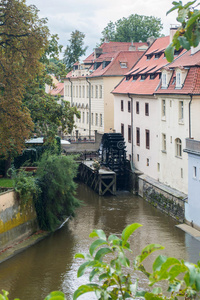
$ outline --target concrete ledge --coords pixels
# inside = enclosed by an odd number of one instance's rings
[[[186,224],[178,224],[180,225],[176,225],[176,227],[180,228],[180,229],[189,234],[195,238],[199,240],[200,240],[200,231]]]

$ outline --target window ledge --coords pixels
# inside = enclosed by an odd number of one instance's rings
[[[183,158],[180,156],[175,155],[176,158],[181,159]]]
[[[181,118],[178,123],[180,124],[178,125],[184,125],[184,122]]]
[[[167,151],[165,150],[161,150],[161,152],[167,154]]]
[[[161,119],[162,121],[166,121],[166,117],[164,115]]]

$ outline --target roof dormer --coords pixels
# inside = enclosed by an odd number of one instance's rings
[[[162,69],[161,82],[161,88],[163,89],[167,89],[168,87],[171,76],[171,72],[172,73],[168,68],[164,68]]]
[[[184,83],[185,80],[187,75],[188,69],[186,69],[180,66],[181,67],[176,68],[175,71],[176,85],[176,89],[181,89],[183,87]]]

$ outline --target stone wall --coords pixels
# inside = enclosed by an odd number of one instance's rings
[[[176,190],[162,184],[155,180],[147,176],[143,175],[139,177],[139,187],[138,194],[142,197],[148,202],[163,212],[169,215],[174,218],[179,222],[183,222],[185,218],[185,200],[187,199],[187,195],[184,194]]]
[[[15,192],[11,190],[0,194],[0,250],[6,248],[10,244],[12,244],[34,233],[38,229],[36,213],[33,205],[31,200],[24,206],[20,205],[20,201],[16,199]]]

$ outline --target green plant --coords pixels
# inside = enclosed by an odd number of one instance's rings
[[[55,291],[51,292],[47,297],[46,296],[44,300],[66,300],[66,298],[63,292],[58,291]],[[2,290],[2,294],[0,294],[0,300],[9,300],[8,295],[10,293],[6,292],[8,291]],[[19,298],[15,298],[14,300],[20,300]]]
[[[34,201],[40,228],[44,230],[48,230],[53,231],[67,218],[65,217],[73,216],[75,208],[80,205],[80,201],[75,198],[76,189],[76,185],[74,181],[77,171],[77,165],[73,157],[69,156],[57,155],[49,155],[45,153],[42,158],[38,165],[37,178],[37,183],[41,191],[41,192],[38,196]]]
[[[160,244],[151,244],[146,246],[139,255],[134,258],[132,264],[126,255],[126,252],[132,252],[128,240],[134,231],[142,225],[135,223],[128,226],[124,229],[120,238],[115,235],[111,235],[107,238],[105,234],[102,230],[94,230],[89,236],[99,238],[93,242],[89,249],[89,254],[80,253],[75,255],[76,258],[80,258],[86,260],[79,268],[76,276],[81,277],[89,267],[91,270],[89,277],[90,283],[95,279],[95,283],[91,283],[80,286],[75,292],[73,296],[73,300],[86,293],[91,292],[95,292],[96,298],[100,300],[116,300],[144,298],[147,300],[176,299],[181,296],[185,299],[194,299],[197,294],[200,290],[200,261],[196,265],[171,257],[167,258],[166,256],[160,255],[156,258],[152,266],[153,272],[151,273],[146,270],[142,262],[154,251],[164,249]],[[133,272],[140,271],[146,276],[149,281],[150,292],[142,288],[138,289],[138,280],[133,280]],[[165,280],[168,294],[165,295],[161,287]],[[161,286],[152,288],[156,283],[161,283]]]

